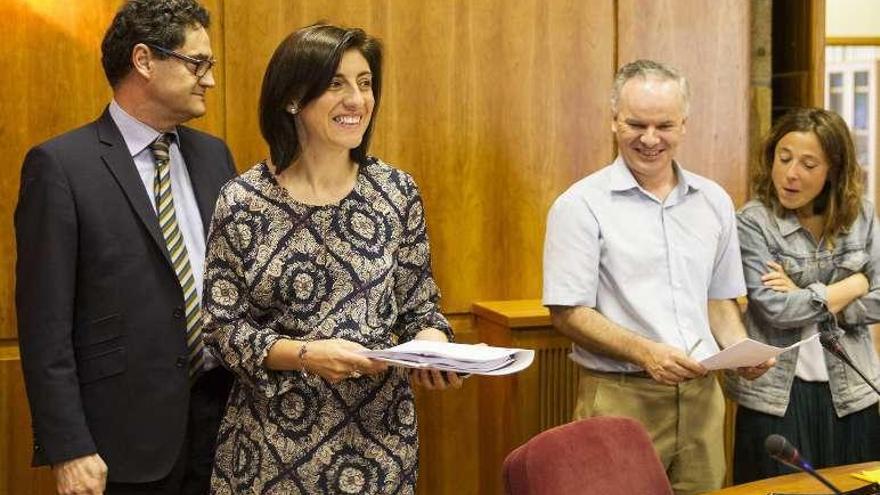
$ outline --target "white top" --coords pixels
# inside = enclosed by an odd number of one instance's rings
[[[819,339],[814,339],[800,347],[795,373],[800,379],[813,382],[826,382],[829,380],[827,367],[825,360],[824,350]],[[801,331],[801,338],[802,340],[818,333],[818,328],[816,324],[812,324],[804,327]]]

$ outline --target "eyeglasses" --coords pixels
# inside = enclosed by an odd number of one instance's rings
[[[207,59],[199,59],[187,56],[171,50],[155,45],[149,43],[145,43],[147,46],[164,54],[175,58],[188,64],[192,64],[196,69],[190,71],[198,78],[204,77],[207,72],[210,71],[216,62],[215,58]],[[190,68],[187,64],[187,68]]]

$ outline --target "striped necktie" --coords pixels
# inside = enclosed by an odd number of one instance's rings
[[[182,288],[185,304],[186,332],[190,380],[194,379],[202,368],[204,359],[203,350],[204,346],[201,333],[202,323],[199,299],[185,243],[177,221],[171,184],[169,146],[175,135],[163,132],[150,146],[156,165],[154,188],[157,212],[161,231],[176,274]]]

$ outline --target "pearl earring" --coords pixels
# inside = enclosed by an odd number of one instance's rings
[[[286,108],[287,112],[293,115],[295,115],[299,113],[300,109],[299,104],[295,102],[289,104]]]

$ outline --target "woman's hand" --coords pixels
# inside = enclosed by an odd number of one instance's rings
[[[765,286],[779,292],[789,292],[801,289],[789,278],[780,264],[774,261],[769,261],[767,264],[769,271],[760,278]]]
[[[370,359],[358,353],[358,351],[368,350],[361,345],[344,339],[326,339],[306,342],[306,352],[302,355],[304,371],[316,374],[332,383],[336,383],[342,380],[352,378],[359,378],[365,375],[374,375],[387,371],[387,363]]]
[[[412,369],[410,374],[413,385],[424,387],[429,390],[445,390],[449,388],[453,388],[457,389],[461,387],[463,383],[463,378],[459,376],[456,372],[447,371],[443,372],[435,369]]]
[[[760,377],[776,364],[776,358],[774,357],[758,365],[750,367],[741,367],[736,369],[736,373],[740,376],[751,381]]]
[[[434,369],[413,369],[410,374],[413,385],[423,387],[429,390],[444,390],[449,388],[453,388],[457,389],[461,387],[464,379],[454,372],[444,372]],[[427,328],[420,331],[414,338],[416,340],[428,340],[442,342],[448,342],[447,335],[438,330],[431,328]]]

